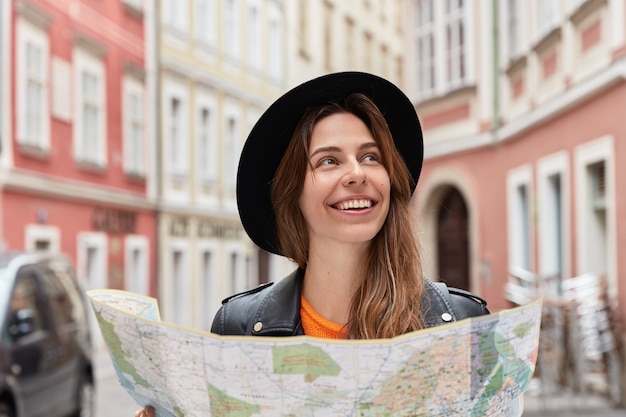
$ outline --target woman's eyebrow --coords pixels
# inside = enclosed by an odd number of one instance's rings
[[[310,157],[312,157],[319,153],[334,152],[341,152],[341,148],[337,146],[324,146],[326,147],[321,147],[314,150],[310,155]],[[360,150],[372,148],[377,148],[378,146],[377,142],[371,141],[373,142],[367,142],[360,145],[358,149]]]

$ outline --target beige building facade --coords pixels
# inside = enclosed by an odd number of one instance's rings
[[[239,220],[236,203],[235,184],[239,155],[247,134],[262,112],[284,88],[285,58],[283,52],[286,41],[284,3],[277,0],[162,0],[155,11],[156,25],[153,35],[155,66],[158,70],[154,85],[157,99],[155,134],[159,139],[155,161],[155,170],[159,180],[154,192],[160,202],[158,220],[159,258],[159,281],[158,294],[165,320],[201,329],[208,330],[214,315],[224,297],[276,278],[275,260],[254,246],[245,233]]]
[[[401,83],[404,66],[403,34],[404,28],[403,12],[404,6],[403,1],[389,0],[296,0],[285,2],[287,21],[287,39],[286,50],[288,73],[286,85],[290,87],[325,73],[341,71],[365,71],[379,75],[395,83]]]

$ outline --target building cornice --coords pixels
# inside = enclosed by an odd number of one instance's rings
[[[511,121],[495,132],[485,132],[430,144],[426,144],[424,159],[436,158],[456,153],[505,142],[516,138],[530,130],[555,118],[587,101],[611,87],[626,80],[626,57],[615,62],[603,71],[588,79],[573,86],[558,96],[522,116]]]
[[[162,214],[187,216],[207,218],[213,218],[231,222],[240,223],[240,219],[237,210],[222,210],[201,205],[195,205],[189,202],[183,203],[179,203],[163,201],[159,206],[160,211]]]
[[[215,76],[199,68],[182,63],[174,57],[163,57],[160,63],[162,71],[165,73],[169,72],[182,77],[195,80],[206,87],[224,91],[228,95],[235,97],[241,98],[247,102],[262,108],[268,107],[276,96],[264,96],[260,94],[256,94],[245,88],[244,86],[233,83],[226,82],[223,77]],[[281,92],[278,88],[275,95],[277,96]]]
[[[156,202],[142,195],[132,194],[123,190],[93,186],[93,184],[47,176],[15,170],[5,171],[2,177],[2,188],[5,189],[48,196],[56,198],[60,197],[65,199],[119,206],[131,209],[150,210],[156,210],[157,206]]]

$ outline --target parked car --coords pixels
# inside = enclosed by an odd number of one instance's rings
[[[55,417],[78,416],[93,416],[95,395],[89,320],[86,299],[77,282],[71,261],[63,255],[15,253],[0,253],[0,417],[25,417],[38,416]]]

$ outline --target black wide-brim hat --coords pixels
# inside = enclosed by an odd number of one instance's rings
[[[243,148],[238,168],[236,193],[239,212],[244,229],[255,244],[266,251],[281,255],[277,238],[274,213],[270,195],[270,187],[282,157],[298,123],[308,108],[325,104],[334,100],[340,100],[353,93],[361,93],[366,95],[374,102],[385,118],[399,152],[402,156],[412,177],[410,192],[414,191],[421,170],[423,158],[423,141],[421,128],[414,106],[405,94],[394,84],[380,77],[371,74],[359,72],[342,72],[325,75],[308,81],[290,90],[275,101],[261,116],[251,131]]]

